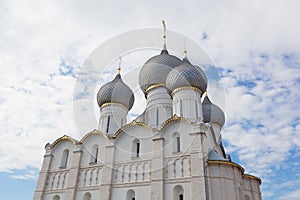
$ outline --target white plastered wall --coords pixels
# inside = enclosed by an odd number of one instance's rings
[[[139,139],[140,143],[140,154],[139,158],[135,158],[140,160],[145,159],[151,159],[152,155],[152,132],[147,128],[142,126],[136,125],[131,127],[127,128],[122,132],[120,134],[116,140],[115,141],[115,163],[127,161],[132,161],[133,157],[132,147],[133,141],[137,138]]]
[[[80,166],[82,167],[89,166],[90,164],[90,160],[91,156],[92,148],[94,145],[98,145],[98,159],[97,159],[99,164],[102,163],[104,163],[105,151],[105,146],[107,142],[108,139],[104,138],[104,136],[97,134],[95,134],[90,136],[83,142],[82,147],[82,157]]]
[[[50,167],[50,171],[57,170],[58,170],[61,165],[62,158],[64,150],[68,149],[69,150],[69,154],[67,163],[67,167],[66,167],[67,169],[69,165],[70,167],[71,158],[72,160],[73,151],[75,150],[75,146],[71,141],[67,140],[63,140],[57,144],[54,148],[52,152],[53,157],[52,160]]]
[[[178,120],[179,121],[175,121],[171,122],[164,127],[160,134],[164,139],[164,155],[165,157],[170,156],[172,156],[179,153],[175,152],[174,153],[173,143],[176,142],[174,136],[175,133],[179,133],[180,137],[180,139],[181,153],[188,154],[189,154],[190,150],[189,146],[190,147],[193,137],[190,135],[191,127],[187,122]]]
[[[241,191],[243,191],[242,176],[241,177],[242,171],[237,167],[232,165],[224,164],[209,164],[208,167],[208,174],[207,172],[208,180],[208,185],[210,189],[209,194],[210,198],[213,199],[234,200],[240,200]]]
[[[126,200],[126,196],[128,191],[130,190],[134,190],[135,194],[135,199],[140,200],[138,199],[145,200],[150,200],[150,189],[149,185],[141,186],[135,185],[125,186],[125,185],[122,187],[114,187],[112,190],[112,199],[117,200]]]

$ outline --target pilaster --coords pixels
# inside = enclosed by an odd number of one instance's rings
[[[107,146],[106,144],[105,156],[105,160],[103,164],[103,169],[102,178],[101,182],[100,189],[101,200],[110,200],[111,196],[111,191],[113,171],[114,157],[115,145],[110,141],[109,140]]]
[[[206,174],[205,157],[203,149],[203,143],[206,132],[203,127],[203,124],[200,124],[200,126],[195,127],[190,136],[193,137],[192,143],[191,146],[191,183],[192,199],[195,200],[206,200],[207,196],[207,193],[206,188],[207,190],[206,177],[205,179]]]
[[[164,166],[163,155],[163,146],[164,140],[158,133],[153,139],[153,143],[152,149],[153,155],[151,167],[151,200],[160,200],[164,199],[164,192],[163,173]]]
[[[44,191],[45,189],[48,176],[51,163],[53,157],[52,152],[52,150],[49,143],[47,143],[45,147],[46,153],[45,153],[43,162],[41,170],[39,174],[39,177],[37,183],[36,189],[34,195],[33,200],[41,200],[43,199]]]
[[[67,189],[65,195],[65,199],[75,199],[77,183],[78,181],[79,171],[81,159],[82,153],[82,145],[80,144],[78,145],[76,145],[76,149],[73,152],[72,161],[71,159],[70,169],[67,181]]]

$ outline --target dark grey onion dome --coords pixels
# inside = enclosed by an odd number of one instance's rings
[[[161,84],[165,84],[166,78],[169,72],[175,67],[180,65],[182,61],[178,58],[176,56],[170,55],[169,55],[167,50],[164,48],[161,52],[161,54],[155,56],[150,58],[143,66],[140,71],[139,76],[139,83],[142,90],[145,93],[148,88],[154,85]]]
[[[110,82],[103,85],[99,90],[97,96],[97,101],[100,108],[104,103],[114,102],[112,103],[119,103],[125,105],[128,109],[129,110],[131,109],[134,103],[134,95],[132,91],[122,80],[120,74],[118,74],[114,79],[114,80]]]
[[[209,100],[208,96],[206,96],[203,101],[202,105],[203,113],[203,122],[206,123],[212,123],[220,125],[221,127],[224,125],[225,121],[225,117],[224,113],[219,107],[214,104]]]
[[[207,77],[205,73],[199,66],[193,65],[189,62],[187,58],[184,58],[181,65],[171,70],[167,77],[166,82],[166,87],[172,91],[173,91],[177,88],[189,86],[195,87],[201,90],[203,94],[207,87]]]

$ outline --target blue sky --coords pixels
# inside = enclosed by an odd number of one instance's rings
[[[40,1],[36,0],[24,1],[0,1],[0,125],[1,138],[0,143],[0,199],[23,200],[32,199],[45,145],[66,134],[78,139],[84,133],[78,133],[74,117],[73,102],[74,86],[82,65],[93,50],[110,38],[120,33],[142,28],[161,28],[161,20],[166,19],[168,29],[176,31],[192,39],[201,45],[215,62],[225,93],[225,99],[212,94],[212,101],[221,106],[226,114],[226,122],[222,134],[226,150],[236,162],[245,167],[247,173],[252,173],[262,178],[263,182],[261,186],[264,200],[273,200],[277,199],[294,200],[300,198],[300,89],[300,28],[298,24],[300,3],[296,0],[274,1],[269,0],[237,1],[233,0],[191,1],[186,2],[178,1],[90,1]],[[124,66],[139,62],[134,60],[135,54],[124,59]],[[103,75],[98,84],[109,80],[114,76],[109,72]],[[132,109],[131,115],[139,114],[143,100]],[[134,90],[137,98],[144,98],[137,86]],[[87,123],[91,131],[95,126]],[[149,57],[153,52],[142,54]]]

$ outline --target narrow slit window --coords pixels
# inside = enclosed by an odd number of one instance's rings
[[[107,119],[107,123],[106,132],[107,134],[109,130],[110,120],[110,114]]]
[[[177,152],[180,152],[180,137],[178,136],[177,135],[176,140],[177,146],[176,144],[177,148]]]
[[[69,150],[67,149],[65,150],[64,151],[62,157],[61,164],[61,168],[63,168],[67,167],[68,160],[69,154]]]
[[[98,153],[99,149],[98,145],[94,145],[91,150],[91,153],[90,164],[94,164],[97,163],[98,159]]]
[[[136,148],[136,157],[139,157],[140,149],[140,143],[138,142],[135,144],[137,145]]]
[[[141,149],[140,141],[137,139],[135,139],[132,143],[132,158],[138,158],[140,155],[140,149],[141,151],[140,147]]]
[[[95,163],[97,163],[98,154],[99,148],[97,147],[95,151],[94,160]]]

